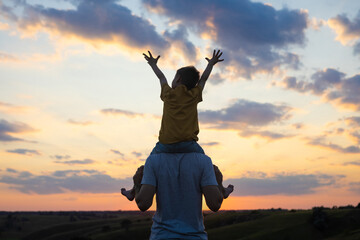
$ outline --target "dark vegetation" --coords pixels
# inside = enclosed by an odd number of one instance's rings
[[[205,226],[209,236],[209,240],[256,239],[302,240],[307,239],[360,239],[360,203],[355,207],[350,205],[330,208],[320,207],[315,207],[311,210],[287,210],[281,209],[234,211],[221,211],[217,213],[204,212]],[[97,240],[129,239],[133,240],[148,239],[150,234],[152,212],[129,211],[79,212],[0,212],[0,240],[16,240],[20,239],[29,240]]]

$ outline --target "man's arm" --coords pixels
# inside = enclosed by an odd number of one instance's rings
[[[139,209],[144,212],[150,208],[152,204],[154,195],[155,195],[156,189],[154,186],[146,184],[144,184],[135,187],[135,200]]]
[[[219,49],[216,53],[216,49],[215,51],[214,49],[213,56],[211,59],[207,58],[205,58],[208,62],[208,64],[201,77],[198,84],[202,91],[204,88],[205,84],[207,80],[210,75],[214,65],[218,62],[224,61],[224,59],[218,59],[221,57],[222,53]]]
[[[214,212],[217,212],[220,208],[222,204],[223,200],[223,195],[218,186],[212,185],[208,185],[210,186],[206,186],[202,187],[202,191],[204,195],[206,203],[210,210]]]
[[[156,58],[153,57],[150,51],[148,51],[149,55],[148,57],[144,52],[143,54],[145,59],[151,67],[156,75],[159,79],[160,81],[160,85],[167,84],[167,80],[165,76],[159,68],[158,69],[157,62],[160,57],[160,55]]]
[[[144,166],[140,166],[137,170],[133,178],[135,190],[135,200],[139,209],[142,211],[146,211],[147,210],[151,207],[153,200],[154,195],[156,191],[156,189],[154,186],[146,184],[141,185],[142,177],[143,179]]]

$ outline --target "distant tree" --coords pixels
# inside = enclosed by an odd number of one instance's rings
[[[346,206],[340,206],[339,209],[351,209],[356,208],[352,205],[350,204]]]
[[[360,208],[360,201],[357,206],[356,207],[356,208]]]
[[[328,226],[328,216],[326,212],[324,212],[324,207],[314,207],[311,219],[312,223],[314,227],[321,231],[325,230]]]
[[[122,228],[125,228],[126,231],[128,231],[130,227],[130,226],[132,223],[132,221],[128,219],[124,219],[121,224]]]

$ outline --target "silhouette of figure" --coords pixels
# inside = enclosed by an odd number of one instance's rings
[[[153,220],[150,239],[207,239],[207,234],[204,227],[202,209],[202,194],[204,195],[206,203],[210,210],[217,212],[219,210],[223,201],[223,195],[221,189],[222,181],[222,175],[219,169],[213,166],[211,159],[203,153],[169,153],[151,154],[146,161],[145,166],[139,167],[133,178],[134,180],[136,195],[135,199],[138,207],[141,211],[145,211],[151,207],[156,192],[156,211]]]
[[[208,79],[215,64],[225,59],[220,59],[222,52],[214,50],[212,58],[204,58],[209,62],[201,77],[199,79],[199,73],[195,67],[189,66],[178,69],[170,87],[165,76],[157,66],[157,62],[160,57],[154,58],[149,50],[149,57],[144,53],[144,57],[147,61],[160,81],[161,89],[161,98],[164,103],[161,127],[159,134],[159,141],[150,154],[163,153],[179,153],[196,152],[204,154],[204,152],[200,145],[197,143],[199,130],[198,121],[197,104],[202,101],[202,92]],[[122,187],[121,193],[131,201],[135,198],[135,188],[128,190]],[[233,190],[231,183],[226,189],[221,184],[221,190],[225,199],[227,198]]]
[[[158,67],[157,62],[160,57],[154,58],[149,50],[149,55],[143,54],[148,63],[160,81],[161,89],[161,98],[164,103],[161,127],[159,134],[159,141],[153,149],[144,166],[139,167],[133,178],[134,182],[133,188],[129,190],[122,188],[120,192],[131,201],[135,198],[140,210],[145,211],[152,205],[153,196],[156,192],[157,210],[153,220],[151,239],[167,239],[171,238],[192,239],[196,237],[202,239],[208,239],[204,229],[202,211],[202,194],[204,194],[207,206],[213,211],[217,211],[220,207],[224,198],[228,197],[233,190],[233,185],[223,188],[222,181],[222,173],[212,162],[197,142],[199,130],[198,121],[197,104],[202,101],[202,92],[214,65],[221,61],[222,52],[214,50],[212,58],[204,58],[209,62],[201,77],[195,67],[189,66],[178,69],[170,87],[164,75]]]

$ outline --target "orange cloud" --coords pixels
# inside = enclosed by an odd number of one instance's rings
[[[345,15],[339,15],[335,17],[328,20],[328,25],[335,31],[337,35],[336,40],[340,42],[344,45],[350,45],[354,44],[356,40],[360,39],[360,29],[359,25],[360,21],[360,17],[359,16],[352,21]]]

